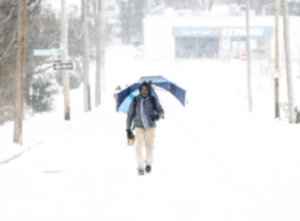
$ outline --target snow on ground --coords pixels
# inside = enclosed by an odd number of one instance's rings
[[[300,154],[298,137],[299,125],[289,125],[284,121],[274,121],[271,116],[257,112],[251,114],[247,113],[247,101],[245,97],[245,78],[246,64],[241,62],[207,61],[153,61],[133,60],[134,53],[114,48],[108,52],[106,72],[106,90],[102,107],[87,114],[80,113],[82,101],[81,90],[75,91],[71,97],[76,112],[70,123],[62,121],[62,113],[42,114],[25,122],[30,129],[24,138],[27,143],[37,130],[31,126],[52,128],[51,135],[45,138],[39,135],[38,139],[43,139],[35,147],[19,158],[7,164],[0,166],[0,196],[1,220],[9,221],[30,220],[75,220],[107,220],[159,220],[254,221],[289,221],[300,220],[299,160]],[[156,136],[155,160],[152,173],[143,177],[137,176],[134,147],[126,147],[125,114],[115,112],[115,105],[112,94],[117,84],[125,84],[136,80],[142,75],[162,75],[187,89],[188,104],[184,109],[167,92],[159,91],[159,95],[166,112],[166,118],[159,121]],[[45,122],[39,121],[44,118]]]

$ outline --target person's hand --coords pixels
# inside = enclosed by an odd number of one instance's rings
[[[131,129],[127,129],[126,132],[127,130],[127,135],[128,139],[133,139],[134,138],[134,134],[132,133]]]
[[[158,121],[160,119],[159,115],[151,115],[150,117],[152,121]]]

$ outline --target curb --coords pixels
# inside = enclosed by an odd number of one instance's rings
[[[34,143],[29,145],[22,150],[14,154],[6,159],[2,160],[0,160],[0,166],[6,164],[7,164],[16,159],[17,159],[22,156],[25,152],[29,151],[33,148],[43,143],[48,140],[48,139],[60,134],[69,130],[73,127],[71,126],[67,126],[60,131],[53,134],[47,137],[46,137],[42,140],[40,140]]]

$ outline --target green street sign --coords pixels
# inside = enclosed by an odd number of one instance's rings
[[[33,52],[34,56],[58,56],[62,54],[62,50],[60,49],[41,49],[37,50],[34,50]]]

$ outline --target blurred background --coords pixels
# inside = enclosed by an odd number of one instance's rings
[[[10,221],[29,220],[65,220],[169,220],[288,221],[300,220],[299,206],[300,190],[299,136],[300,108],[300,0],[0,0],[0,220]],[[155,161],[152,174],[141,179],[137,178],[134,149],[127,146],[125,130],[126,115],[118,110],[118,94],[143,77],[162,76],[187,93],[182,105],[167,91],[156,89],[166,117],[158,122],[156,140]]]

